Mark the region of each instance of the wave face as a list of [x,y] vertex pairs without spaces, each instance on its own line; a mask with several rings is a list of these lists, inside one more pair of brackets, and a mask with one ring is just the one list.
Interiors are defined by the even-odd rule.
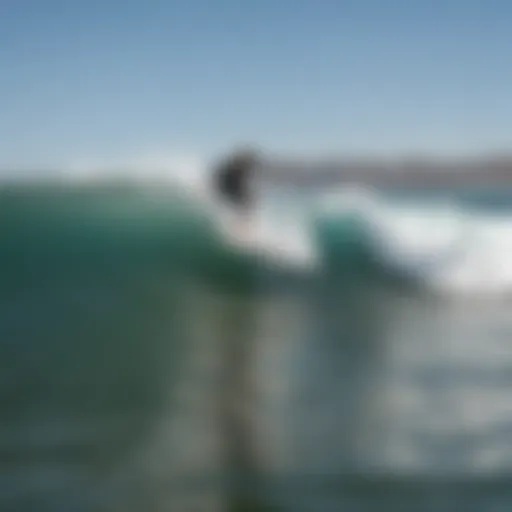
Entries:
[[0,429],[0,510],[245,510],[420,510],[431,511],[511,509],[512,505],[509,412],[512,367],[508,339],[512,325],[505,301],[466,301],[468,297],[502,298],[512,284],[508,250],[512,237],[507,198],[474,194],[449,191],[413,196],[354,187],[328,193],[263,190],[261,208],[243,221],[221,206],[201,183],[114,182],[93,179],[79,183],[61,182],[6,184],[0,189],[0,394],[5,418]]

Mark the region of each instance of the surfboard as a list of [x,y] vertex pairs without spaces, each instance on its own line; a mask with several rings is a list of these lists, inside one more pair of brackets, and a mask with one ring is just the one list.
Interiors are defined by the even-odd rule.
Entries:
[[305,228],[301,229],[297,227],[293,229],[289,226],[280,226],[277,220],[271,229],[268,224],[262,225],[257,215],[240,216],[237,212],[223,211],[219,216],[218,225],[224,241],[233,251],[252,257],[261,258],[263,262],[304,271],[313,271],[318,267],[319,259],[317,252]]

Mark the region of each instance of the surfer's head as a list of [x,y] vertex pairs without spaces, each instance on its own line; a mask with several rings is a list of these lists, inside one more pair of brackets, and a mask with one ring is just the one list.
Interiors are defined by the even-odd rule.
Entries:
[[251,182],[253,173],[259,163],[258,152],[252,148],[242,147],[244,148],[232,152],[230,156],[220,163],[214,174],[214,186],[222,198],[230,203],[239,207],[247,208],[253,201],[253,195]]

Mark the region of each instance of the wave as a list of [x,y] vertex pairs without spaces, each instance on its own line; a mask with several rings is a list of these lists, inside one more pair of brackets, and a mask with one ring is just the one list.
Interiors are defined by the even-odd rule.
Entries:
[[421,202],[417,200],[401,201],[391,200],[375,192],[361,189],[349,194],[339,193],[336,202],[331,196],[324,204],[324,212],[332,218],[333,213],[340,225],[347,221],[347,205],[351,205],[349,212],[357,216],[364,229],[359,235],[368,239],[375,259],[383,269],[398,277],[405,278],[426,290],[447,296],[458,296],[501,297],[512,291],[512,265],[509,261],[509,252],[512,247],[512,216],[507,212],[479,211],[464,204],[453,197],[433,199]]
[[505,209],[481,211],[452,196],[443,198],[397,198],[367,187],[345,187],[338,190],[283,200],[262,194],[260,207],[246,220],[222,205],[210,191],[204,170],[197,164],[194,172],[189,172],[177,166],[175,172],[149,173],[127,171],[83,172],[81,181],[73,174],[60,173],[59,178],[36,184],[33,180],[18,184],[5,181],[2,188],[3,262],[18,251],[49,248],[51,236],[61,236],[58,245],[60,253],[92,251],[85,241],[100,240],[104,247],[117,248],[141,255],[144,247],[153,247],[174,268],[186,268],[188,273],[217,282],[245,282],[254,287],[264,280],[277,282],[284,276],[297,280],[326,276],[344,279],[380,275],[397,282],[408,282],[424,290],[447,296],[502,297],[512,291],[512,266],[508,257],[512,244],[512,217]]
[[252,257],[260,267],[265,264],[306,274],[325,274],[346,277],[381,274],[398,282],[405,281],[426,291],[446,296],[502,297],[512,291],[512,265],[508,263],[509,248],[512,248],[512,218],[506,213],[480,212],[452,198],[396,200],[376,190],[360,187],[347,187],[315,197],[309,201],[292,201],[278,213],[263,199],[261,208],[250,218],[250,229],[245,229],[246,222],[216,203],[213,197],[204,197],[199,201],[212,220],[212,229],[217,232],[219,243],[230,249],[233,257]]

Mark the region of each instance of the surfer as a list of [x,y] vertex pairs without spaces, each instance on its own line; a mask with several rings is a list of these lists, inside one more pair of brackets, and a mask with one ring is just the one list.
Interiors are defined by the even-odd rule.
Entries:
[[236,152],[232,155],[220,163],[214,171],[213,184],[215,190],[220,199],[241,213],[247,214],[253,206],[254,198],[251,189],[251,180],[256,166],[258,162],[256,152],[249,150],[242,150]]
[[213,176],[213,187],[216,194],[223,204],[227,205],[232,212],[235,213],[235,223],[233,228],[237,238],[241,240],[251,239],[253,234],[252,231],[253,225],[251,221],[251,213],[254,213],[254,195],[252,189],[252,180],[256,166],[259,160],[255,151],[247,149],[237,151],[220,163],[214,171]]
[[219,213],[226,214],[221,216],[221,229],[224,233],[230,245],[238,250],[249,250],[251,254],[262,254],[281,265],[285,262],[289,265],[305,269],[309,269],[317,265],[317,258],[315,250],[309,242],[305,231],[298,230],[300,239],[294,232],[291,244],[286,244],[289,234],[284,229],[277,240],[272,231],[268,231],[265,224],[260,224],[259,209],[260,205],[254,189],[256,174],[259,179],[265,179],[268,163],[261,155],[260,151],[250,148],[237,151],[220,162],[213,170],[211,186],[216,197],[228,211],[223,208]]

